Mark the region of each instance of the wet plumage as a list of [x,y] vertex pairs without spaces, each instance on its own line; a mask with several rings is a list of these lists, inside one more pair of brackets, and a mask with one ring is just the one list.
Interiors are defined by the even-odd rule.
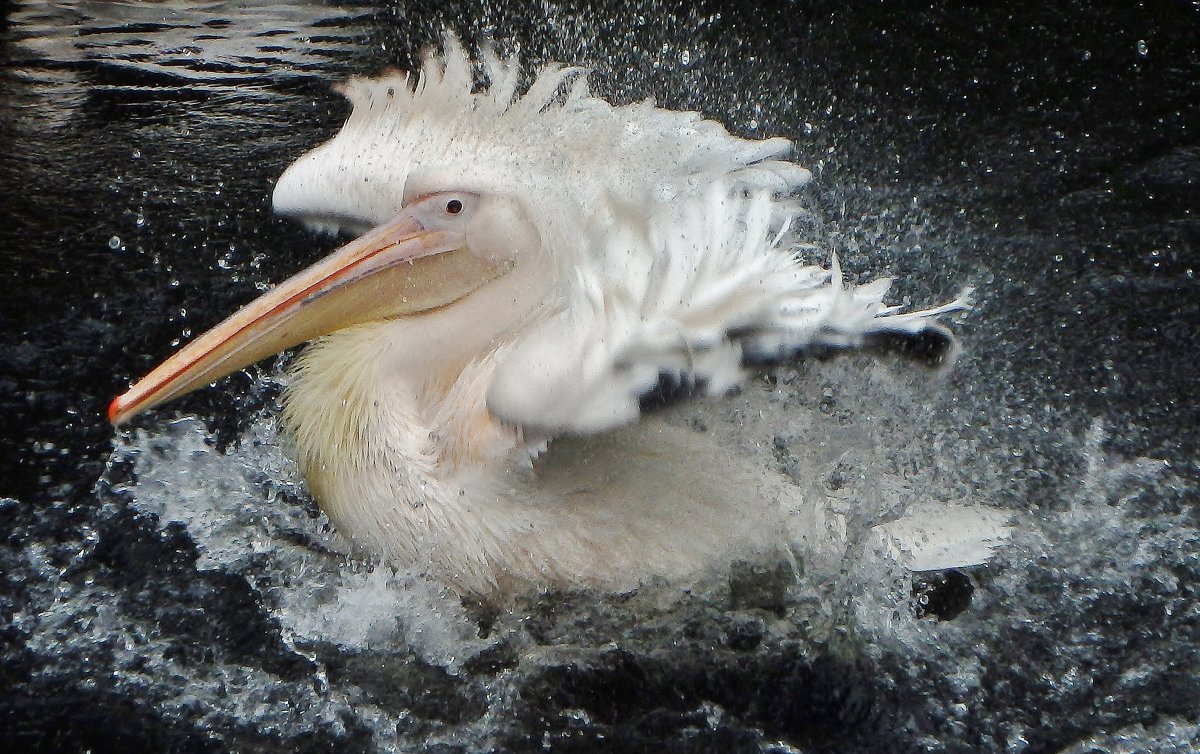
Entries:
[[[798,546],[827,547],[843,525],[817,501],[795,501],[796,489],[709,439],[640,413],[640,400],[666,377],[719,397],[740,382],[746,361],[791,358],[812,348],[851,347],[876,334],[953,339],[935,318],[966,307],[966,295],[943,306],[906,314],[884,303],[887,279],[854,288],[844,284],[835,258],[828,269],[807,260],[812,251],[791,230],[800,210],[792,195],[811,175],[789,160],[790,141],[741,139],[701,115],[657,108],[651,101],[617,107],[589,94],[584,70],[550,65],[520,94],[520,67],[485,49],[474,62],[450,35],[441,54],[428,54],[420,74],[351,79],[341,89],[354,108],[341,132],[288,167],[273,193],[276,210],[316,227],[369,231],[202,336],[114,402],[109,416],[116,422],[286,347],[314,339],[294,366],[283,419],[312,492],[339,531],[400,567],[418,567],[468,593],[496,593],[559,583],[627,588],[648,577],[683,578],[728,560]],[[981,561],[998,526],[986,516],[956,536],[970,542],[960,563]]]

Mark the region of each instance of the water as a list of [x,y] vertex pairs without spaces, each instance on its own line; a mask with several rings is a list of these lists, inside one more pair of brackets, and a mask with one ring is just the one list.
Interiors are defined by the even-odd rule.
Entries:
[[[974,15],[892,5],[865,15],[822,3],[742,12],[698,6],[679,19],[650,4],[632,10],[495,4],[448,14],[423,8],[166,2],[62,4],[8,7],[0,51],[0,187],[3,191],[0,406],[9,419],[0,433],[0,623],[5,745],[16,750],[184,750],[927,751],[1187,751],[1200,747],[1200,526],[1193,356],[1199,343],[1197,113],[1188,104],[1200,72],[1194,8],[1165,11],[1016,7]],[[977,501],[1013,510],[1019,532],[989,568],[918,584],[868,551],[792,582],[785,567],[742,571],[692,590],[646,589],[631,595],[545,594],[502,609],[462,602],[418,577],[347,559],[273,435],[279,364],[254,368],[114,435],[102,419],[105,402],[183,340],[329,249],[329,243],[270,215],[269,188],[286,163],[337,128],[346,108],[327,86],[347,74],[408,65],[446,22],[470,41],[486,34],[530,57],[594,64],[597,90],[622,101],[653,95],[666,106],[703,110],[744,134],[795,137],[800,162],[815,167],[810,234],[821,253],[837,252],[850,276],[897,275],[897,296],[918,305],[976,285],[981,308],[956,326],[966,348],[948,376],[858,356],[771,369],[731,399],[688,406],[675,418],[790,476],[803,492],[841,499],[860,533],[887,511],[926,499]]]

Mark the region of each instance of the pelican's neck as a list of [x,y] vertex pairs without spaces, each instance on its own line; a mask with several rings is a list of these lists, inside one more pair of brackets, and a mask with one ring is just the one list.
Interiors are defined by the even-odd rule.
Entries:
[[389,363],[386,322],[350,328],[321,339],[306,350],[298,360],[286,397],[283,421],[296,447],[297,459],[315,498],[333,518],[347,497],[353,497],[354,470],[372,468],[382,463],[392,468],[398,495],[416,503],[436,470],[437,460],[429,420],[421,409],[418,387],[388,369]]
[[474,343],[475,359],[468,359],[470,349],[455,341],[441,341],[436,322],[408,318],[345,329],[314,343],[300,356],[287,393],[283,418],[309,489],[338,529],[371,551],[384,553],[397,562],[422,562],[441,544],[439,537],[459,529],[479,491],[530,467],[530,453],[520,430],[495,421],[484,404],[497,349],[482,350]]

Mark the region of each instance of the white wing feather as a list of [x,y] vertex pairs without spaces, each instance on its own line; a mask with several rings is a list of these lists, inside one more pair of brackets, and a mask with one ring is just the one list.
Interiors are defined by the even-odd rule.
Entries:
[[945,306],[909,313],[882,304],[890,282],[884,278],[854,289],[844,285],[836,258],[830,270],[802,263],[796,255],[779,248],[788,217],[779,220],[780,201],[769,191],[758,189],[748,193],[735,176],[709,183],[702,195],[653,216],[641,226],[622,222],[611,227],[587,259],[599,261],[578,268],[570,306],[527,329],[500,361],[488,397],[489,410],[511,423],[552,431],[595,432],[637,419],[640,398],[654,388],[664,373],[704,387],[710,394],[722,394],[742,380],[745,358],[780,358],[813,346],[853,346],[870,333],[893,331],[916,333],[936,325],[936,316],[967,308],[969,291]]

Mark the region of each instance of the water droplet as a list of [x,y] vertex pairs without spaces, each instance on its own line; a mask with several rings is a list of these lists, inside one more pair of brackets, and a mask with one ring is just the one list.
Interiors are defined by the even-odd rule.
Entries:
[[132,157],[135,159],[140,159],[142,156],[140,149],[134,149],[132,153]]
[[118,250],[121,246],[121,240],[119,236],[114,235],[109,239],[108,244],[109,248],[113,250]]
[[1144,57],[1148,56],[1148,45],[1145,40],[1137,40],[1137,51],[1140,56]]
[[138,228],[144,227],[146,220],[145,215],[139,212],[135,218],[135,223]]
[[691,60],[691,55],[689,50],[683,50],[680,55],[680,60],[682,65],[686,66],[690,64]]

